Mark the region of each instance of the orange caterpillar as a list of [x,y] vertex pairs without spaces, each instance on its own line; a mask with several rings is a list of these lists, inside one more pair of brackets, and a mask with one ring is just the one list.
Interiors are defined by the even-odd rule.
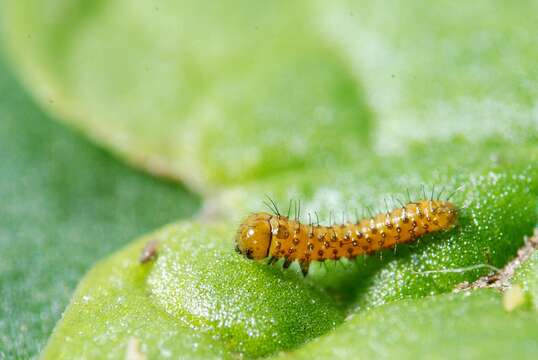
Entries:
[[400,208],[352,223],[344,223],[340,225],[325,226],[310,224],[304,224],[297,220],[298,215],[294,221],[287,216],[281,216],[275,206],[276,215],[262,212],[252,214],[240,225],[235,239],[236,243],[236,250],[251,259],[263,259],[269,257],[270,265],[281,258],[285,258],[284,268],[288,268],[293,261],[298,260],[302,271],[306,277],[311,261],[337,260],[341,258],[353,258],[362,254],[369,254],[379,250],[391,248],[398,244],[411,242],[427,233],[451,229],[457,221],[457,210],[453,204],[447,201],[439,200],[422,200],[417,202],[412,202]]

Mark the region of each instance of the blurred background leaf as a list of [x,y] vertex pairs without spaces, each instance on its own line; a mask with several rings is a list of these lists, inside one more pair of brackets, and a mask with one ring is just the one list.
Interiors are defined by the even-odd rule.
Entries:
[[234,1],[206,3],[187,1],[132,2],[124,1],[94,3],[90,6],[74,1],[49,2],[31,1],[11,1],[4,15],[7,40],[17,65],[39,99],[48,107],[101,143],[135,163],[157,174],[170,176],[185,182],[205,193],[211,192],[211,186],[254,179],[311,165],[355,159],[369,140],[370,116],[363,100],[360,85],[354,80],[346,63],[329,45],[320,43],[305,14],[307,3],[280,1],[255,4],[249,1]]
[[391,1],[389,5],[366,1],[309,2],[311,1],[258,3],[238,1],[204,3],[164,0],[153,2],[114,1],[110,2],[7,0],[3,16],[6,42],[14,62],[40,102],[114,152],[154,173],[180,179],[205,194],[215,193],[215,185],[233,184],[305,168],[360,162],[370,149],[394,155],[416,140],[441,139],[456,135],[475,140],[492,135],[516,141],[537,130],[536,105],[538,72],[533,61],[538,57],[534,34],[536,24],[524,14],[533,13],[536,5],[532,1],[513,3],[478,1],[470,5],[445,1],[426,7],[421,2]]
[[520,130],[527,129],[536,134],[538,127],[537,113],[538,71],[534,65],[538,55],[537,40],[533,35],[538,25],[525,14],[536,12],[538,4],[532,1],[522,1],[515,4],[502,1],[476,1],[472,3],[444,0],[429,5],[419,1],[392,0],[387,2],[340,0],[328,3],[320,1],[318,9],[320,27],[326,41],[334,45],[351,61],[353,70],[360,78],[374,112],[380,133],[376,146],[379,151],[388,152],[397,151],[415,140],[440,139],[456,135],[475,141],[492,135],[518,142],[525,136]]

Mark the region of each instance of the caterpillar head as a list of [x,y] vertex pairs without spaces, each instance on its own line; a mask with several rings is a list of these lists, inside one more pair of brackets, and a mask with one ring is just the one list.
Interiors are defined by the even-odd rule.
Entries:
[[262,259],[268,256],[271,239],[271,228],[270,221],[272,215],[265,213],[255,213],[248,216],[240,226],[235,238],[236,244],[236,251],[244,255],[250,259]]

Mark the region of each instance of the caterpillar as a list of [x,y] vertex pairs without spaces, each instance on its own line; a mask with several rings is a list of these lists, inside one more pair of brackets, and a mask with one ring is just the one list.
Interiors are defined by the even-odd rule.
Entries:
[[458,212],[456,207],[447,200],[430,200],[411,202],[395,209],[359,220],[355,223],[347,222],[336,225],[325,226],[318,224],[305,224],[300,222],[298,215],[294,220],[280,214],[275,206],[275,215],[264,212],[254,213],[247,217],[240,226],[235,237],[236,251],[250,259],[258,260],[269,258],[268,264],[273,264],[281,258],[285,259],[283,267],[288,268],[295,259],[299,262],[303,275],[307,275],[311,261],[339,260],[341,258],[353,258],[363,254],[370,254],[377,251],[394,247],[398,244],[409,243],[428,233],[451,229],[456,224]]

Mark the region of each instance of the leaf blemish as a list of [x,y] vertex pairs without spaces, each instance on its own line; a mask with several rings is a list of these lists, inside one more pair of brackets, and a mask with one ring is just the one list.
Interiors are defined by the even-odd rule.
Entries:
[[140,254],[139,261],[142,264],[146,263],[156,258],[159,241],[155,239],[149,241],[148,242],[142,250]]

